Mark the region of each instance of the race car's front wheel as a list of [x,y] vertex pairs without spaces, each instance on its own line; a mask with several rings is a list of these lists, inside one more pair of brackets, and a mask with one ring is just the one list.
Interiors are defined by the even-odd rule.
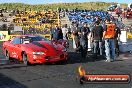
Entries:
[[23,53],[22,58],[24,64],[27,65],[28,65],[28,58],[26,53]]

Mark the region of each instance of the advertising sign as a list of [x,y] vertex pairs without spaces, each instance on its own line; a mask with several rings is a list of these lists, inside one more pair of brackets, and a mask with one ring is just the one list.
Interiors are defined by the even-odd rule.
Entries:
[[8,31],[0,31],[0,41],[7,41],[8,39]]

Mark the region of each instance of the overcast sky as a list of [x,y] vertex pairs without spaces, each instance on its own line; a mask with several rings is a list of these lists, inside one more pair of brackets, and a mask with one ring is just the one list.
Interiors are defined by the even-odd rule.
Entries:
[[82,2],[95,1],[109,2],[113,2],[124,3],[132,3],[132,1],[130,0],[0,0],[0,3],[21,3],[34,4],[42,4],[51,3],[55,3],[68,2]]

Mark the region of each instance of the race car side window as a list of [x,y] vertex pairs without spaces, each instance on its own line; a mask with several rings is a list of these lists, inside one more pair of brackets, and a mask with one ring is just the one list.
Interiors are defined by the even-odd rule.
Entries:
[[21,42],[20,38],[14,38],[12,42],[14,44],[20,44]]

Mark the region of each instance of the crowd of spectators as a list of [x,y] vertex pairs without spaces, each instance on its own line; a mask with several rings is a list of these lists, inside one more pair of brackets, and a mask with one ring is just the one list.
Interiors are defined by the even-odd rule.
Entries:
[[[103,11],[85,10],[68,10],[70,11],[66,11],[66,15],[68,15],[69,19],[71,22],[71,24],[69,28],[67,27],[67,23],[62,29],[56,26],[52,33],[52,38],[57,40],[62,39],[67,39],[67,35],[70,33],[72,36],[73,43],[73,47],[77,53],[81,53],[82,57],[85,58],[86,58],[88,47],[88,43],[90,43],[94,46],[91,47],[94,54],[94,58],[98,58],[98,55],[105,57],[106,57],[106,60],[104,61],[108,62],[115,61],[117,56],[118,56],[119,52],[119,50],[118,43],[121,32],[121,28],[118,25],[118,20],[113,17],[112,15],[107,12]],[[69,29],[70,27],[70,31]]]

